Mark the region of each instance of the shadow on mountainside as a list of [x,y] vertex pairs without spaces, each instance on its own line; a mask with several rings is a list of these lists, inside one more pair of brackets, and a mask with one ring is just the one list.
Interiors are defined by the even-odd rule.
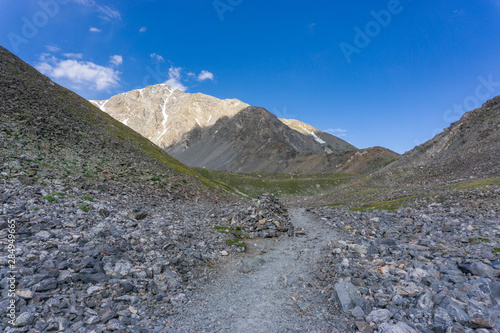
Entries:
[[319,145],[313,136],[300,133],[284,124],[275,116],[263,108],[255,107],[248,107],[231,118],[226,116],[221,118],[212,126],[203,128],[198,126],[183,136],[179,142],[164,149],[170,154],[188,165],[232,172],[281,172],[290,173],[299,172],[304,174],[334,172],[365,173],[371,173],[383,167],[397,159],[399,155],[387,149],[378,147],[352,151],[342,146],[345,141],[337,138],[340,142],[337,147],[325,144]]

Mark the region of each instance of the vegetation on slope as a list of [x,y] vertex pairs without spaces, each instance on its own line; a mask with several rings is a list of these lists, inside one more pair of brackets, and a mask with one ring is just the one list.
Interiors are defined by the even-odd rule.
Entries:
[[363,175],[349,174],[338,174],[334,173],[328,174],[317,174],[305,175],[297,174],[293,175],[281,173],[271,174],[273,173],[235,173],[199,168],[192,168],[197,172],[207,178],[219,181],[224,183],[235,189],[252,197],[256,197],[264,193],[272,193],[280,197],[305,197],[312,196],[318,193],[323,193],[335,190],[341,186],[355,182],[363,179]]

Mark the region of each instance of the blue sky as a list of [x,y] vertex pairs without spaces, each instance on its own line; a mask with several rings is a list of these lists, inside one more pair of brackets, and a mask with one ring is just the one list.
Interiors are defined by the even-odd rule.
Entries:
[[0,5],[0,44],[56,81],[89,99],[106,99],[115,94],[154,84],[166,82],[190,93],[200,92],[222,98],[237,98],[252,105],[261,106],[281,117],[295,118],[339,136],[359,147],[382,146],[402,153],[429,139],[467,111],[500,94],[500,0],[448,1],[385,0],[381,1],[316,1],[313,6],[310,1],[212,0],[146,0],[124,1],[74,0],[3,0]]

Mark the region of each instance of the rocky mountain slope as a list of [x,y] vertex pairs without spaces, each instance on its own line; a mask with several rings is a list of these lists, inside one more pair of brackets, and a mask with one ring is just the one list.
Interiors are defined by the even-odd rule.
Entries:
[[[303,134],[291,129],[276,117],[263,108],[253,107],[248,107],[231,117],[225,117],[218,120],[213,126],[205,128],[197,128],[184,135],[181,143],[166,148],[166,151],[188,164],[202,167],[227,171],[245,172],[262,171],[272,172],[289,171],[296,171],[299,167],[298,160],[303,157],[318,157],[331,151],[326,142],[309,134]],[[307,165],[302,165],[301,170],[309,170]]]
[[162,84],[113,96],[109,100],[92,102],[106,112],[151,140],[170,154],[188,165],[233,172],[253,172],[257,171],[276,172],[300,172],[304,173],[325,172],[354,172],[367,173],[372,172],[398,158],[396,153],[381,148],[358,151],[354,146],[339,138],[297,120],[278,118],[263,108],[251,107],[237,100],[222,100],[202,94],[186,94]]
[[500,95],[486,102],[481,108],[466,112],[461,119],[430,140],[403,155],[403,157],[379,172],[389,176],[396,174],[406,179],[435,181],[440,180],[455,180],[473,178],[499,177],[500,170]]
[[135,90],[113,96],[108,100],[91,102],[110,115],[141,134],[160,147],[165,148],[173,145],[181,141],[184,134],[198,127],[204,127],[213,126],[220,117],[231,117],[250,105],[235,99],[221,100],[201,93],[193,94],[188,94],[172,88],[165,84],[150,86],[143,89]]
[[[500,263],[498,259],[499,247],[499,210],[472,209],[469,205],[461,205],[453,199],[420,209],[404,208],[391,212],[355,212],[324,207],[312,209],[325,232],[337,231],[337,238],[331,237],[330,246],[324,249],[322,258],[316,267],[317,288],[335,305],[331,311],[336,317],[336,328],[341,332],[419,333],[424,332],[500,332]],[[478,196],[476,201],[484,203],[484,198]],[[499,189],[489,189],[498,196]],[[490,207],[494,206],[494,200],[489,200]]]
[[[229,187],[202,177],[129,128],[72,92],[54,83],[5,49],[0,47],[0,254],[0,332],[47,332],[51,331],[84,332],[98,331],[145,332],[159,331],[165,324],[165,320],[211,273],[209,267],[216,264],[222,254],[228,255],[244,250],[243,231],[246,237],[275,237],[293,230],[285,209],[275,199],[265,198],[252,204],[231,195]],[[238,222],[238,231],[230,226]]]
[[77,185],[88,184],[140,186],[148,185],[165,190],[165,195],[197,196],[202,194],[210,196],[208,187],[217,187],[208,180],[203,178],[140,135],[72,92],[54,83],[5,49],[0,48],[0,102],[0,145],[2,156],[1,172],[3,177],[13,177],[26,184],[72,184]]
[[356,184],[340,188],[326,196],[313,197],[309,200],[315,204],[319,202],[341,206],[362,207],[374,209],[382,207],[398,207],[411,201],[429,205],[429,200],[435,200],[439,195],[450,196],[456,192],[465,191],[475,188],[496,188],[500,182],[500,95],[486,102],[481,108],[466,112],[460,120],[452,124],[442,132],[423,144],[406,153],[400,158],[375,172],[370,176]]
[[[276,332],[289,331],[393,333],[398,332],[496,332],[500,331],[499,186],[458,193],[418,209],[406,207],[390,213],[364,213],[322,207],[311,210],[312,214],[299,209],[288,211],[273,195],[267,195],[252,203],[231,198],[226,191],[223,196],[212,190],[214,182],[200,176],[130,129],[68,90],[57,85],[0,46],[0,272],[0,332],[128,332],[257,331]],[[345,157],[356,165],[364,165],[355,154],[371,155],[369,150],[345,153]],[[253,113],[266,115],[265,110],[257,109]]]
[[314,128],[308,126],[312,129],[305,134],[291,129],[281,120],[263,108],[253,107],[248,107],[233,117],[221,118],[214,126],[206,128],[196,128],[185,135],[182,142],[167,148],[166,151],[189,165],[232,172],[259,172],[310,173],[345,172],[354,173],[368,173],[376,170],[399,158],[398,154],[383,148],[372,148],[361,150],[355,150],[353,146],[343,144],[343,148],[339,148],[338,139],[326,133],[317,133],[337,146],[335,148],[315,135]]

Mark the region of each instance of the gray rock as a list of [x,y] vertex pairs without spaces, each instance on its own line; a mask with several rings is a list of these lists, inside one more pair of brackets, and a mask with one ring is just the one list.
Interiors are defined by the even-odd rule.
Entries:
[[392,313],[387,309],[378,309],[371,312],[370,312],[368,316],[369,320],[370,321],[375,323],[378,324],[386,322],[392,317]]
[[135,285],[128,281],[124,281],[120,283],[120,287],[124,294],[134,291],[138,290],[137,289]]
[[448,314],[454,321],[458,322],[463,325],[467,323],[468,322],[470,318],[468,314],[462,309],[458,303],[449,297],[447,297],[441,302],[440,306],[446,310]]
[[487,329],[481,328],[477,328],[479,329],[475,329],[474,332],[477,333],[491,333],[491,331]]
[[363,311],[366,314],[370,313],[373,309],[371,303],[367,299],[361,298],[356,298],[354,302],[355,302],[355,306],[359,306]]
[[473,318],[469,320],[469,323],[470,327],[477,329],[478,328],[493,329],[494,327],[493,323],[490,320],[481,318]]
[[35,314],[31,312],[25,312],[23,313],[22,313],[16,318],[15,323],[16,326],[23,327],[29,325],[33,322],[35,318]]
[[114,331],[122,330],[126,329],[126,326],[118,320],[117,319],[113,319],[109,321],[106,327],[106,329]]
[[403,322],[398,322],[398,323],[394,325],[389,325],[391,324],[384,323],[379,326],[379,332],[382,333],[418,333],[416,332],[418,331],[411,327],[407,324]]
[[491,282],[489,285],[489,294],[491,298],[491,299],[500,298],[500,282]]
[[88,318],[87,319],[85,322],[87,325],[93,325],[99,322],[100,322],[100,318],[98,317],[99,316],[93,315]]
[[132,269],[132,264],[127,260],[120,260],[114,263],[108,263],[104,265],[104,269],[106,273],[106,274],[111,275],[114,277],[122,278],[128,276],[130,273]]
[[5,167],[13,169],[18,170],[22,169],[22,167],[21,163],[17,160],[10,160],[12,161],[5,162],[4,165]]
[[71,325],[71,329],[75,332],[79,332],[80,329],[84,329],[83,328],[85,324],[83,321],[75,321],[73,325]]
[[80,316],[84,314],[85,310],[85,308],[81,306],[77,305],[72,305],[70,308],[69,312],[78,316]]
[[145,219],[148,215],[148,213],[142,209],[137,207],[130,209],[127,215],[130,219],[140,220]]
[[49,279],[45,279],[35,284],[32,288],[33,290],[38,292],[49,291],[57,288],[58,284],[57,280],[54,278],[47,278]]
[[458,266],[459,269],[464,272],[479,276],[497,277],[500,275],[500,271],[495,269],[492,267],[481,262],[475,262],[471,264],[462,264]]
[[99,284],[107,281],[110,277],[103,273],[90,274],[80,273],[75,276],[76,281],[77,280],[87,284],[91,283],[92,284]]
[[356,287],[352,284],[348,282],[339,282],[334,285],[336,297],[343,311],[347,313],[355,307],[355,301],[357,297],[357,292]]
[[446,310],[441,307],[439,307],[434,311],[433,326],[435,331],[439,333],[444,333],[448,327],[452,325],[452,321],[453,322],[451,318],[448,314]]
[[57,322],[58,326],[58,330],[61,331],[65,331],[69,326],[69,322],[66,318],[62,317],[56,317],[55,320]]
[[432,310],[434,306],[433,298],[432,294],[428,291],[421,293],[417,298],[417,307],[425,311],[432,311]]
[[355,324],[358,330],[362,333],[373,333],[374,330],[372,326],[371,326],[367,323],[364,321],[356,321]]
[[351,315],[356,318],[363,318],[365,316],[365,312],[363,310],[360,306],[355,306],[354,309],[351,310]]
[[101,207],[103,208],[99,208],[98,212],[102,217],[106,218],[110,216],[110,212],[105,208]]
[[35,236],[36,237],[43,240],[47,240],[51,238],[52,236],[52,234],[50,232],[43,230],[36,233]]
[[465,328],[461,325],[458,323],[456,323],[451,326],[447,328],[446,333],[465,333],[467,332]]
[[110,309],[105,309],[104,311],[100,313],[101,322],[103,323],[107,323],[110,319],[116,318],[118,315],[116,312]]

